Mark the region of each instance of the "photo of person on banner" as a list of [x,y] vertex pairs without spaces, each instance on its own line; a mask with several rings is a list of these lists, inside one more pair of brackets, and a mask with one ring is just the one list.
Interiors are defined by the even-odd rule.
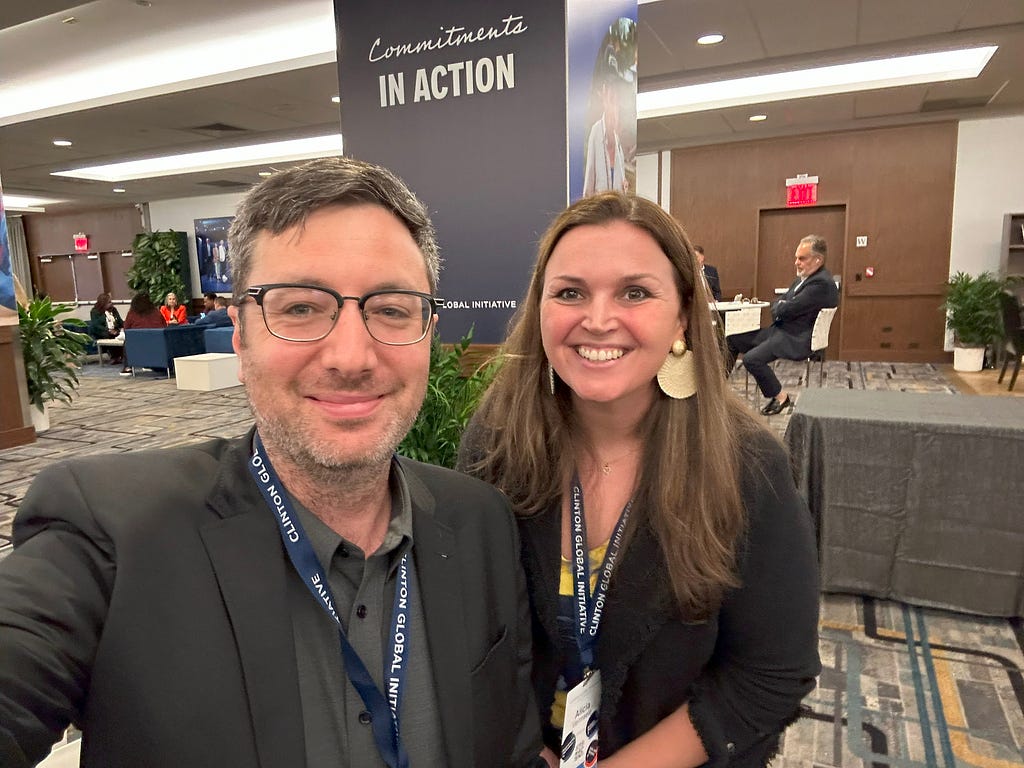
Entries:
[[589,195],[604,191],[629,191],[635,187],[636,117],[635,109],[636,91],[636,25],[634,19],[620,18],[611,24],[598,52],[592,80],[590,112],[593,119],[586,142],[583,195]]

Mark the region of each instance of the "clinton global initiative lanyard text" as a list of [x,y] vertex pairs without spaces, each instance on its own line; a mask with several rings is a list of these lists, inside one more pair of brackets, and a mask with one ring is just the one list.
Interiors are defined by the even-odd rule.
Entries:
[[633,499],[629,500],[623,510],[610,538],[592,597],[590,593],[590,571],[582,488],[578,476],[574,474],[572,486],[571,511],[573,554],[572,569],[576,610],[577,644],[583,669],[590,670],[594,665],[594,653],[601,619],[611,578],[621,547],[626,526],[630,516]]
[[410,579],[411,553],[407,552],[400,560],[390,633],[391,646],[385,660],[384,678],[388,692],[387,700],[377,687],[371,675],[346,636],[334,606],[334,600],[325,574],[281,484],[265,453],[261,439],[257,433],[249,468],[267,504],[275,514],[282,539],[295,570],[316,600],[337,625],[344,668],[370,714],[372,731],[379,753],[389,768],[409,768],[409,759],[399,734],[399,715],[409,655],[409,623],[413,584]]

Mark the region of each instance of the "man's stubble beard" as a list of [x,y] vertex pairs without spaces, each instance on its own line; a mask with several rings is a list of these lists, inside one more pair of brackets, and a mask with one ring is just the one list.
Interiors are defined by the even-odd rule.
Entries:
[[[316,428],[308,428],[304,420],[290,419],[284,414],[263,412],[255,402],[247,387],[246,394],[261,438],[272,454],[277,453],[307,478],[326,485],[348,476],[361,474],[389,464],[392,456],[413,425],[422,406],[423,396],[419,397],[419,407],[407,414],[395,413],[393,419],[384,425],[381,434],[373,442],[354,450],[352,445],[338,447],[332,439],[312,437]],[[425,397],[426,380],[422,388]]]

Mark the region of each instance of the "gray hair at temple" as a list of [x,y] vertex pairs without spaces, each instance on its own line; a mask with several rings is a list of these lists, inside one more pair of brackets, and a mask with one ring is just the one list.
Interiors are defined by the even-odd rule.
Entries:
[[826,262],[828,249],[826,240],[822,237],[817,235],[807,235],[800,240],[800,244],[809,243],[812,253],[821,259],[823,265]]
[[440,267],[440,258],[434,230],[425,206],[397,176],[383,167],[345,157],[333,157],[320,159],[278,172],[254,186],[241,202],[229,231],[229,256],[231,263],[234,300],[239,302],[246,292],[256,241],[261,233],[277,235],[297,225],[301,227],[310,215],[328,206],[371,204],[381,206],[396,216],[409,231],[423,256],[431,292],[436,294]]

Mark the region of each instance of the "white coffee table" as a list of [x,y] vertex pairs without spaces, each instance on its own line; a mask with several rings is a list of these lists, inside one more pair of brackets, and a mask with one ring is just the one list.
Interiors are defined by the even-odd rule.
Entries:
[[103,365],[102,356],[105,347],[108,354],[112,357],[112,348],[118,348],[123,350],[125,344],[124,339],[118,339],[100,339],[96,340],[98,363],[99,365]]
[[218,353],[206,353],[196,355],[174,358],[174,364],[177,390],[211,391],[239,386],[238,372],[239,368],[238,356],[234,354]]

